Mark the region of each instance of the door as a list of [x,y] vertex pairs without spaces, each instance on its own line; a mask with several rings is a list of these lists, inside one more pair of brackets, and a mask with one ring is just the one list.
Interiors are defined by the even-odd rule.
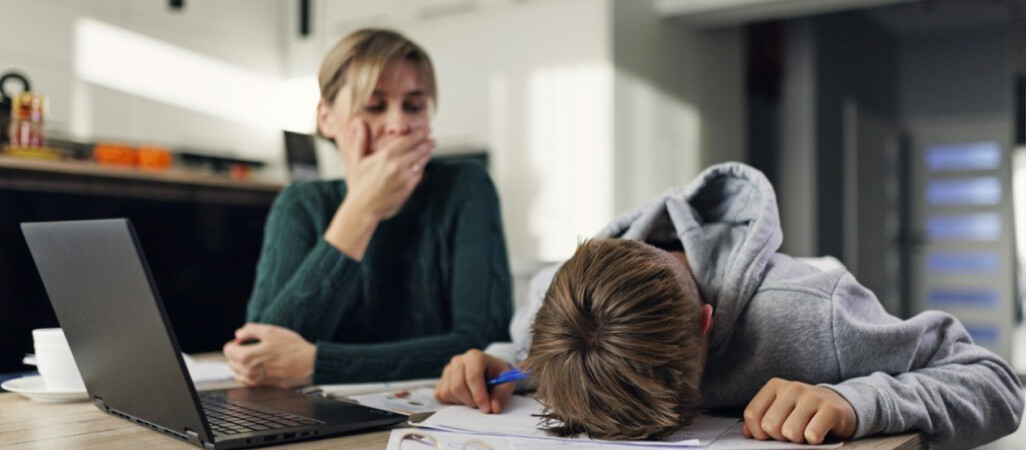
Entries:
[[911,157],[911,186],[910,194],[912,235],[909,258],[911,266],[910,306],[913,313],[929,309],[938,309],[950,312],[961,320],[975,341],[1007,359],[1010,355],[1011,337],[1015,321],[1014,307],[1017,296],[1014,231],[1012,211],[1010,128],[1004,119],[968,119],[920,121],[909,125]]

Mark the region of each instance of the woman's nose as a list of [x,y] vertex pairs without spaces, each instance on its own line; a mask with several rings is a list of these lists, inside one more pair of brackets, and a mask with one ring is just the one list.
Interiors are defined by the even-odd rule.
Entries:
[[412,121],[404,114],[396,108],[393,108],[387,115],[385,123],[385,134],[390,135],[404,135],[410,133],[412,130]]

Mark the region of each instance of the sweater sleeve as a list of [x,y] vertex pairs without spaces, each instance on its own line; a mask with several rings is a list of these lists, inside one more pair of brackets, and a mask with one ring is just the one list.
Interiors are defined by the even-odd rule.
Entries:
[[356,302],[356,281],[360,268],[360,262],[350,258],[323,239],[316,224],[318,211],[310,205],[309,193],[300,185],[293,184],[284,190],[274,202],[267,220],[261,257],[258,264],[254,290],[248,305],[247,317],[249,321],[277,325],[292,329],[310,341],[330,338]]
[[551,265],[540,270],[533,275],[529,284],[527,306],[516,311],[509,328],[512,344],[511,348],[506,348],[504,352],[489,353],[504,360],[512,365],[518,365],[527,358],[532,340],[531,332],[535,317],[543,304],[545,295],[557,271],[561,267],[562,263]]
[[512,312],[510,272],[496,192],[486,172],[478,166],[467,166],[456,179],[457,186],[453,193],[453,229],[449,235],[451,250],[451,279],[447,282],[451,304],[452,330],[446,333],[390,342],[371,344],[348,344],[318,341],[314,373],[314,383],[349,382],[403,379],[438,376],[451,357],[472,348],[484,348],[489,342],[508,340],[507,328]]
[[855,411],[858,421],[854,438],[877,434],[887,434],[916,430],[926,432],[935,446],[946,448],[971,448],[1013,432],[1018,428],[1024,407],[1021,385],[1015,373],[1001,358],[973,343],[966,329],[950,314],[930,310],[904,321],[887,314],[873,293],[861,285],[849,274],[844,274],[834,291],[833,330],[841,378],[847,380],[835,385],[822,385],[834,390],[847,399]]

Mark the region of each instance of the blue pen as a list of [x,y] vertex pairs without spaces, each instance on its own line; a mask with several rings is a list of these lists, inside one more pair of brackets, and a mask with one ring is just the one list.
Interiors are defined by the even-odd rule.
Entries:
[[492,387],[501,384],[523,380],[527,378],[530,372],[521,372],[518,368],[513,368],[502,373],[498,376],[485,382],[487,387]]

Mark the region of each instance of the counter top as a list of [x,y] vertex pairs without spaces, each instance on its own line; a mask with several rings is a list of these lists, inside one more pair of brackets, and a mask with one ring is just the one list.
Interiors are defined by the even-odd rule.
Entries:
[[237,180],[217,175],[173,169],[162,171],[100,165],[94,162],[33,159],[0,155],[0,190],[98,196],[103,197],[242,205],[270,205],[277,193],[285,186],[281,183],[257,180]]
[[189,171],[172,169],[166,170],[147,170],[130,167],[121,167],[99,164],[87,161],[48,160],[5,156],[0,155],[0,169],[73,175],[84,175],[97,177],[167,183],[172,183],[241,189],[249,189],[273,191],[278,191],[283,187],[283,183],[255,180],[237,180],[218,175]]

